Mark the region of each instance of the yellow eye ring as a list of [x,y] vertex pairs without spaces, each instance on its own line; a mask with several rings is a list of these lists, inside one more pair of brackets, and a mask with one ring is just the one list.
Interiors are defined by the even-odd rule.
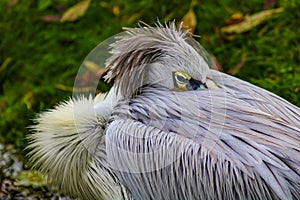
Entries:
[[191,76],[186,73],[182,71],[176,71],[174,74],[175,79],[177,83],[182,84],[186,84],[188,80],[192,79],[191,78]]

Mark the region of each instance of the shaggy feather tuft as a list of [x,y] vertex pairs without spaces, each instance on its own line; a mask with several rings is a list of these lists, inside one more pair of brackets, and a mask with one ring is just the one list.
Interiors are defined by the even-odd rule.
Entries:
[[[101,198],[108,199],[116,198],[123,199],[125,189],[118,183],[113,173],[110,172],[106,159],[106,154],[101,152],[105,152],[105,140],[104,129],[107,119],[95,112],[94,107],[94,100],[90,97],[80,97],[77,99],[71,99],[58,105],[54,108],[41,114],[35,120],[36,124],[31,127],[33,133],[28,136],[30,143],[28,147],[30,151],[29,155],[31,163],[33,167],[48,175],[50,181],[53,185],[58,186],[61,191],[70,195],[80,195],[79,197],[85,199],[97,199]],[[105,95],[97,95],[97,101],[99,105],[104,99]],[[98,157],[94,158],[97,151]]]

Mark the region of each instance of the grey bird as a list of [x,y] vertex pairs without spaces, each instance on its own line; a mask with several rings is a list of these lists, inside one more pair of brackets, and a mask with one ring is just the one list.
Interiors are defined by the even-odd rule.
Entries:
[[193,39],[192,35],[178,27],[173,22],[165,26],[159,24],[155,27],[143,26],[126,30],[126,34],[111,45],[111,57],[105,62],[108,72],[105,78],[108,82],[114,80],[114,85],[108,95],[99,95],[94,99],[90,97],[81,97],[69,100],[44,113],[40,114],[32,128],[33,132],[29,135],[30,143],[28,147],[30,160],[33,166],[49,177],[49,181],[66,194],[83,199],[239,199],[300,199],[300,109],[283,99],[272,93],[241,80],[212,69],[209,57],[205,50]]

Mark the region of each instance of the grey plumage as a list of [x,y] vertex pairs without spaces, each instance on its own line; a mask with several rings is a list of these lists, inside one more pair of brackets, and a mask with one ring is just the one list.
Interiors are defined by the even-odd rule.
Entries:
[[[65,192],[86,199],[96,198],[141,199],[300,199],[300,109],[272,93],[226,74],[210,69],[210,63],[207,54],[190,35],[171,23],[169,26],[147,27],[127,30],[127,34],[111,46],[112,55],[106,63],[108,69],[107,80],[116,80],[113,89],[105,99],[98,102],[82,99],[77,101],[79,106],[72,109],[65,109],[70,104],[64,104],[47,113],[41,115],[37,124],[33,126],[34,132],[30,137],[31,161],[43,172],[49,174],[49,178]],[[218,87],[193,91],[179,92],[173,91],[172,72],[182,70],[201,82],[213,81]],[[55,115],[59,113],[69,113],[70,121],[61,123]],[[64,170],[63,163],[67,163],[70,171]],[[84,105],[89,105],[87,109],[83,109]]]
[[[300,129],[289,125],[284,121],[269,114],[256,109],[239,97],[221,90],[189,92],[176,94],[165,89],[144,88],[144,93],[130,102],[128,116],[120,115],[118,108],[123,114],[125,109],[122,105],[117,106],[112,113],[113,119],[107,130],[108,154],[113,167],[116,162],[115,172],[123,183],[134,192],[135,198],[142,199],[149,195],[153,198],[164,199],[200,199],[258,199],[274,199],[278,198],[285,199],[297,199],[299,195],[299,165],[300,156],[299,135]],[[222,106],[214,107],[210,100],[223,100],[226,95],[226,102],[222,102]],[[138,173],[137,169],[149,173]],[[258,101],[252,96],[249,100]],[[223,120],[219,115],[225,115]],[[152,156],[151,152],[158,152]],[[192,98],[186,98],[189,94]],[[145,154],[151,156],[144,156],[140,154]],[[163,102],[161,105],[156,102]],[[155,104],[155,109],[151,106]],[[174,180],[169,180],[170,176]]]

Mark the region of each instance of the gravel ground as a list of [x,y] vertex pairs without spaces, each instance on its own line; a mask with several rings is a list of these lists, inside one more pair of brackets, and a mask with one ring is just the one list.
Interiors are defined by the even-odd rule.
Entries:
[[56,200],[54,199],[66,200],[70,200],[71,198],[60,194],[53,189],[47,187],[47,184],[45,178],[41,176],[38,172],[34,171],[28,170],[24,162],[24,157],[21,152],[17,150],[11,145],[6,145],[0,144],[0,182],[1,186],[0,191],[0,199],[3,200],[21,200],[26,199],[30,200],[47,199]]

